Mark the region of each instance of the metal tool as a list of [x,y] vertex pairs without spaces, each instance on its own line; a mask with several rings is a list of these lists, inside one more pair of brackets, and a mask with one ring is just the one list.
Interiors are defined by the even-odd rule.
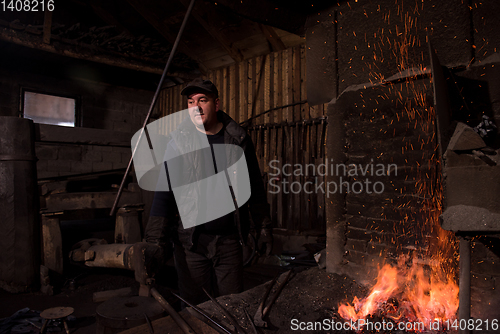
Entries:
[[284,280],[279,286],[275,292],[267,306],[264,307],[267,298],[274,284],[277,280],[278,276],[276,276],[273,280],[265,293],[261,303],[254,317],[254,324],[259,327],[268,328],[268,323],[264,319],[269,313],[271,307],[278,297],[285,285],[289,279],[293,270],[289,270]]
[[258,331],[256,326],[255,325],[253,320],[248,312],[246,308],[244,308],[244,311],[249,322],[252,327],[254,334],[259,334],[259,331]]
[[144,315],[144,316],[148,325],[149,330],[150,334],[154,334],[154,328],[153,330],[152,324],[149,318],[145,312]]
[[158,301],[165,311],[167,311],[172,318],[183,331],[186,334],[195,334],[194,330],[188,325],[185,321],[175,310],[163,297],[155,288],[151,288],[150,292],[153,297]]
[[158,85],[142,127],[136,146],[133,149],[132,155],[130,159],[120,185],[113,205],[110,213],[110,217],[114,215],[116,210],[127,178],[132,166],[133,158],[145,131],[146,127],[148,123],[160,92],[165,78],[171,63],[174,57],[177,48],[191,12],[194,6],[195,0],[191,0],[182,23],[179,31],[169,55],[168,59]]
[[203,288],[202,288],[205,293],[217,307],[229,321],[234,327],[238,333],[247,334],[244,330],[238,323],[230,313],[214,298]]
[[218,323],[209,316],[202,311],[194,305],[189,302],[180,296],[172,292],[172,294],[185,303],[189,306],[194,310],[204,317],[219,328],[224,332],[228,334],[233,334],[231,331],[221,324]]

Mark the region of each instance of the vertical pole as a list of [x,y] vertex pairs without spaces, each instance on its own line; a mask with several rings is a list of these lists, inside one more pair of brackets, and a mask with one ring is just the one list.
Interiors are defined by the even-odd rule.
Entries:
[[458,313],[459,323],[459,334],[466,334],[470,333],[466,326],[461,326],[461,320],[463,319],[467,322],[470,318],[470,308],[471,304],[470,289],[471,278],[470,280],[471,260],[471,250],[470,241],[464,237],[459,237],[459,253],[460,257],[459,262],[459,309]]
[[132,151],[132,155],[130,159],[116,196],[113,206],[110,213],[110,217],[114,215],[120,199],[126,179],[130,171],[135,153],[144,133],[150,117],[154,108],[160,91],[164,80],[174,56],[182,35],[188,19],[192,10],[194,6],[195,0],[191,0],[185,16],[171,51],[156,91],[154,95],[148,112],[135,147],[134,147]]

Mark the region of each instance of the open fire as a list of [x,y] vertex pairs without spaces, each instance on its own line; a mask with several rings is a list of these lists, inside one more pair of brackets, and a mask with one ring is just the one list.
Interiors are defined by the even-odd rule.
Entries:
[[[394,265],[386,263],[379,269],[376,281],[366,297],[362,298],[354,297],[353,301],[339,305],[338,313],[344,320],[363,324],[370,323],[369,319],[379,319],[384,322],[390,322],[394,329],[399,329],[405,332],[439,332],[451,330],[457,321],[458,299],[459,288],[456,282],[456,241],[453,234],[441,229],[438,218],[442,211],[442,196],[440,160],[437,150],[437,137],[434,133],[435,123],[435,109],[426,102],[425,92],[429,88],[416,85],[414,77],[431,72],[420,62],[425,59],[424,54],[413,54],[413,46],[422,44],[418,38],[417,26],[418,6],[404,11],[403,1],[395,1],[398,6],[394,35],[390,28],[388,33],[381,29],[375,33],[375,37],[380,37],[380,45],[373,45],[375,64],[366,64],[373,79],[372,83],[381,82],[389,92],[380,98],[394,100],[403,108],[404,121],[408,122],[408,128],[418,129],[430,135],[421,142],[422,147],[430,144],[435,148],[431,159],[427,163],[427,173],[417,166],[416,193],[412,195],[423,200],[422,212],[415,212],[413,216],[405,217],[400,223],[405,234],[420,236],[429,241],[426,248],[416,244],[412,255],[400,255]],[[378,68],[377,63],[385,59],[376,53],[388,48],[392,49],[394,57],[390,61],[396,61],[400,70],[399,78],[404,80],[403,89],[412,92],[412,98],[402,98],[409,95],[397,90],[398,86],[384,81],[383,75],[377,73],[373,70]],[[407,151],[413,150],[412,144],[408,142],[405,146]],[[402,250],[404,246],[398,244],[398,240],[394,240],[397,249]],[[362,326],[358,330],[371,330]],[[389,14],[384,19],[389,24]],[[403,324],[419,324],[407,327]],[[398,117],[397,122],[403,121]],[[378,333],[382,330],[375,328]]]
[[[338,312],[342,318],[359,323],[359,319],[365,319],[370,316],[390,320],[397,324],[394,328],[406,328],[408,332],[418,332],[426,330],[449,329],[456,317],[458,306],[458,287],[454,281],[447,278],[443,272],[431,268],[425,268],[414,259],[409,264],[406,257],[400,257],[397,267],[386,264],[379,271],[376,283],[366,298],[360,299],[354,297],[353,303],[340,305]],[[410,328],[405,324],[411,324]]]

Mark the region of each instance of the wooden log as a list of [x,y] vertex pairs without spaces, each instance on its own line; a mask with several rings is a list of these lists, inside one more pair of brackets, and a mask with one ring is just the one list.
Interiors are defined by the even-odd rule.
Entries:
[[[114,202],[116,196],[116,192],[102,192],[94,193],[74,193],[52,194],[46,197],[46,208],[47,212],[54,212],[68,210],[90,209],[111,208]],[[137,204],[141,202],[140,193],[138,192],[123,192],[118,205],[122,206],[126,204]]]
[[63,273],[63,265],[62,242],[62,236],[61,234],[59,218],[51,216],[42,215],[42,233],[43,261],[43,265],[49,269],[62,275]]

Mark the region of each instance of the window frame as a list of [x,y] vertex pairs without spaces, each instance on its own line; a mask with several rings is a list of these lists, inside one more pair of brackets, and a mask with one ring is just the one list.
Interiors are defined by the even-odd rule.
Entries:
[[[20,117],[25,118],[24,107],[25,109],[25,94],[26,92],[38,94],[42,94],[57,97],[73,99],[75,100],[75,108],[74,123],[74,127],[81,127],[82,123],[81,106],[81,100],[80,96],[71,94],[58,93],[54,93],[53,91],[33,88],[27,87],[21,87],[20,98],[20,109],[19,113]],[[60,125],[53,124],[35,123],[38,124],[58,126],[62,126]]]

